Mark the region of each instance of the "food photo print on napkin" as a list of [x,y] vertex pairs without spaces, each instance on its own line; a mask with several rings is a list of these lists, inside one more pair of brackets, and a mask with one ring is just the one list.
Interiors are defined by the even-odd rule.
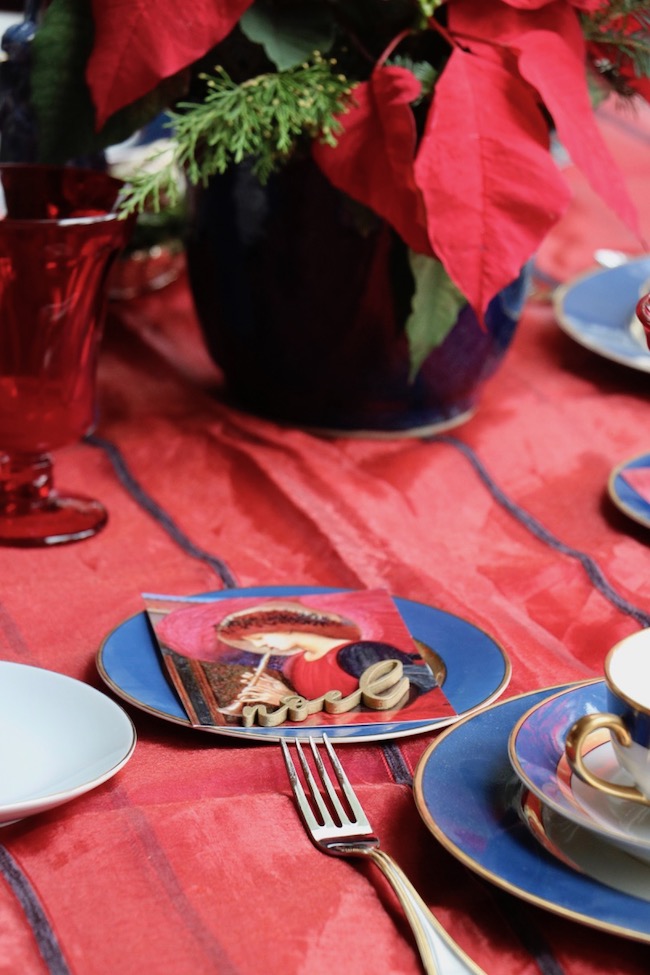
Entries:
[[193,727],[251,726],[365,724],[454,717],[455,711],[438,684],[435,652],[412,638],[391,595],[382,589],[263,597],[230,597],[211,600],[144,595],[147,615],[166,669]]

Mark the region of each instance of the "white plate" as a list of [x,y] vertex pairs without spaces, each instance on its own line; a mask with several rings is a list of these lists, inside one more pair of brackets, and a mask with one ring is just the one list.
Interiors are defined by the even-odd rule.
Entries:
[[527,789],[522,797],[522,814],[533,835],[543,847],[559,860],[595,880],[613,889],[650,903],[650,865],[627,853],[615,845],[598,838],[594,833],[575,824],[548,807]]
[[0,824],[6,824],[64,803],[88,791],[113,776],[129,759],[135,746],[136,736],[132,722],[123,709],[101,692],[82,682],[52,671],[10,662],[0,662]]
[[[636,857],[650,860],[650,808],[630,801],[613,798],[586,784],[571,772],[564,751],[566,736],[572,724],[585,714],[608,710],[605,681],[597,681],[575,687],[542,701],[521,717],[513,729],[509,743],[510,760],[521,781],[548,806],[572,822],[585,828]],[[629,784],[631,779],[620,769],[609,740],[609,732],[591,735],[585,753],[585,762],[595,774],[615,782]]]
[[650,257],[643,257],[612,268],[602,269],[587,273],[557,289],[554,298],[554,305],[557,321],[562,330],[582,346],[610,360],[644,372],[650,372],[650,353],[641,327],[634,327],[636,322],[635,309],[650,274]]

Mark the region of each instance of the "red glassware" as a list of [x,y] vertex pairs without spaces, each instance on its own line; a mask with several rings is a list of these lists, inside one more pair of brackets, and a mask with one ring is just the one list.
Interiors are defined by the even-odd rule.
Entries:
[[636,314],[645,331],[646,339],[649,350],[650,348],[650,293],[642,297],[639,301],[636,307]]
[[115,207],[122,183],[102,173],[68,167],[8,164],[0,166],[0,189],[4,195],[4,215],[0,220],[0,544],[26,546],[48,545],[90,537],[103,527],[108,517],[100,502],[83,496],[60,494],[54,490],[51,452],[84,436],[94,428],[97,357],[103,323],[108,272],[131,234],[132,220],[120,219]]

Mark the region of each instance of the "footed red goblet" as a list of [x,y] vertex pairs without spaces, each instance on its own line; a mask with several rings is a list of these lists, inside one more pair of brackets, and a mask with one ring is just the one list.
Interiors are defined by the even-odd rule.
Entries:
[[105,308],[107,274],[131,234],[132,220],[121,219],[115,208],[122,183],[100,172],[70,167],[6,164],[0,167],[0,544],[19,546],[49,545],[83,539],[97,533],[107,521],[107,511],[97,499],[57,492],[54,487],[52,452],[83,437],[93,429],[96,419],[96,366]]
[[646,339],[649,348],[650,350],[650,292],[641,297],[636,306],[636,314],[645,331]]

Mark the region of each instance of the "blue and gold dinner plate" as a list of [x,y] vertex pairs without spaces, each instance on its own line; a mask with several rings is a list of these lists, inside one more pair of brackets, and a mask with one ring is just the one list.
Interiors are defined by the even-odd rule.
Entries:
[[[451,717],[359,724],[309,725],[309,734],[317,737],[324,732],[339,742],[388,739],[432,731],[488,705],[502,693],[510,680],[511,664],[502,647],[488,634],[462,618],[431,606],[394,596],[394,601],[413,638],[426,644],[443,662],[445,675],[441,688],[457,714]],[[97,666],[102,679],[122,699],[149,713],[174,723],[192,727],[175,692],[167,680],[146,614],[142,612],[126,620],[106,637],[97,653]],[[201,729],[209,732],[241,738],[269,741],[305,736],[299,723],[289,722],[275,727],[267,727],[231,725]],[[281,586],[222,590],[199,598],[203,601],[237,597],[279,597],[335,592],[332,588]]]

